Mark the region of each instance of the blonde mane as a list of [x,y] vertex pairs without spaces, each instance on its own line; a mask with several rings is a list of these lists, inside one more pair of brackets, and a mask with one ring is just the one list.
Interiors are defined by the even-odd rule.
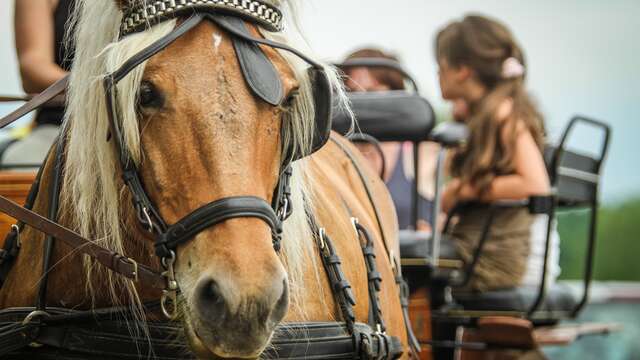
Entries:
[[[172,30],[176,21],[167,21],[143,32],[118,40],[118,31],[122,14],[113,1],[77,0],[75,20],[77,26],[75,59],[68,92],[68,103],[65,125],[68,136],[62,202],[73,220],[72,226],[83,235],[116,252],[125,253],[122,210],[132,205],[123,201],[124,185],[115,175],[118,163],[112,142],[107,142],[108,120],[102,81],[104,75],[116,69],[134,54]],[[283,260],[288,270],[293,300],[304,291],[304,277],[305,261],[315,261],[313,238],[304,209],[303,201],[313,199],[311,192],[312,185],[306,171],[305,160],[295,162],[292,183],[294,213],[284,225]],[[293,68],[300,83],[300,93],[293,107],[285,116],[283,123],[288,125],[284,141],[296,149],[309,149],[312,141],[314,113],[311,84],[306,74],[307,64],[285,52],[280,52]],[[145,158],[141,152],[139,127],[135,109],[136,94],[145,68],[143,63],[118,84],[124,139],[134,161],[143,168]],[[282,42],[308,53],[308,48],[294,20],[287,24],[287,30],[280,34],[263,32],[265,37]],[[115,302],[115,294],[126,288],[133,303],[140,303],[133,283],[108,274],[110,288]],[[327,71],[341,103],[347,103],[336,72],[328,66]],[[296,18],[296,10],[291,1],[270,0],[281,7],[290,20]],[[87,287],[91,294],[91,275],[98,271],[108,272],[86,260]]]

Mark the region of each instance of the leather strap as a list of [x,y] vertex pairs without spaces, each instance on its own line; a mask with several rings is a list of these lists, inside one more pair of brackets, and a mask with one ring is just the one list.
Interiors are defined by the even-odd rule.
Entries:
[[382,311],[378,294],[381,290],[381,285],[382,279],[381,274],[377,271],[376,258],[374,244],[368,231],[360,224],[356,221],[354,221],[354,225],[359,237],[361,240],[361,246],[367,270],[368,285],[370,304],[370,315],[372,318],[373,322],[372,326],[379,327],[379,331],[384,332],[387,330],[382,315]]
[[352,333],[355,322],[355,313],[352,307],[356,305],[356,300],[349,282],[346,278],[342,270],[340,257],[336,252],[332,240],[326,233],[324,228],[319,228],[312,212],[308,208],[306,209],[318,246],[320,255],[331,289],[334,298],[341,311],[343,319],[350,332]]
[[165,289],[166,285],[166,281],[165,277],[144,265],[138,264],[133,260],[102,247],[72,231],[30,210],[24,208],[3,196],[0,196],[0,211],[29,225],[64,242],[75,249],[78,253],[82,253],[90,256],[100,263],[113,271],[122,275],[131,280],[139,280],[147,285],[157,289]]
[[269,225],[272,230],[276,232],[278,236],[282,233],[282,224],[271,206],[264,200],[260,198],[251,196],[242,196],[224,198],[214,202],[209,203],[187,215],[175,224],[170,226],[166,232],[161,235],[156,243],[156,252],[159,257],[166,257],[170,256],[170,250],[185,242],[206,229],[233,218],[246,218],[250,217],[262,220]]
[[[52,181],[50,183],[50,193],[48,218],[53,221],[57,221],[61,185],[62,181],[62,172],[64,157],[64,149],[66,141],[65,134],[63,133],[58,136],[55,145],[55,161]],[[51,262],[55,244],[55,238],[47,234],[44,247],[42,276],[39,284],[39,288],[36,305],[37,310],[44,310],[46,307],[46,300],[48,280],[49,274],[52,266]]]
[[0,128],[3,128],[19,119],[37,109],[65,91],[67,87],[69,79],[69,75],[67,75],[59,80],[39,94],[35,96],[29,101],[0,120]]
[[357,172],[366,191],[368,197],[373,208],[379,227],[385,249],[394,269],[396,279],[396,283],[399,287],[400,293],[400,298],[403,310],[403,318],[405,325],[410,346],[413,353],[417,356],[420,352],[420,345],[411,325],[408,311],[409,301],[409,294],[408,287],[402,276],[401,267],[396,258],[392,257],[385,237],[380,215],[378,209],[375,205],[371,190],[365,176],[351,151],[332,136],[330,139],[341,149],[350,160]]

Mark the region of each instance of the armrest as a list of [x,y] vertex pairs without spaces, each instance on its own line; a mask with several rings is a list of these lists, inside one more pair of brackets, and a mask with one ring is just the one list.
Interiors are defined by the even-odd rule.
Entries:
[[469,131],[467,126],[461,123],[449,121],[436,126],[431,133],[429,139],[432,141],[440,144],[444,147],[456,147],[466,142],[469,136]]
[[402,230],[399,232],[400,254],[402,258],[427,258],[429,255],[429,248],[432,238],[432,234],[428,232],[409,230]]

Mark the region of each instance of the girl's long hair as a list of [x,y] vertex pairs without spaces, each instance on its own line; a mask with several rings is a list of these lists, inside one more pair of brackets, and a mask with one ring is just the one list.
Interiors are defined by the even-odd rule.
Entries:
[[[521,120],[538,145],[542,150],[544,134],[543,118],[534,105],[524,87],[525,73],[520,76],[504,76],[503,69],[506,60],[513,57],[526,69],[525,57],[522,50],[507,27],[497,21],[478,15],[470,15],[459,21],[451,23],[439,32],[436,39],[436,56],[438,61],[445,59],[451,67],[467,66],[472,69],[476,78],[487,88],[487,93],[479,103],[470,105],[471,113],[467,121],[470,131],[470,137],[466,145],[454,153],[451,163],[451,174],[476,188],[482,198],[490,189],[491,183],[496,176],[512,173],[513,169],[518,124]],[[498,108],[508,99],[513,100],[513,112],[504,120],[497,119]],[[502,141],[501,136],[506,133],[508,137]]]

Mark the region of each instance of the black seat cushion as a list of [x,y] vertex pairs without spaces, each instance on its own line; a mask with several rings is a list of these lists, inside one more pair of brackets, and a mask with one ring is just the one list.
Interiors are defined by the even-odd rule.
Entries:
[[[491,311],[504,311],[527,312],[533,304],[536,298],[538,291],[537,287],[526,286],[512,289],[500,290],[484,292],[454,292],[454,299],[466,310]],[[550,287],[547,292],[545,299],[539,308],[539,311],[567,312],[572,310],[576,305],[577,301],[570,287],[566,284],[558,283]]]
[[431,243],[432,234],[428,232],[424,232],[411,230],[401,230],[399,233],[400,253],[402,258],[426,258],[429,254],[429,247]]

